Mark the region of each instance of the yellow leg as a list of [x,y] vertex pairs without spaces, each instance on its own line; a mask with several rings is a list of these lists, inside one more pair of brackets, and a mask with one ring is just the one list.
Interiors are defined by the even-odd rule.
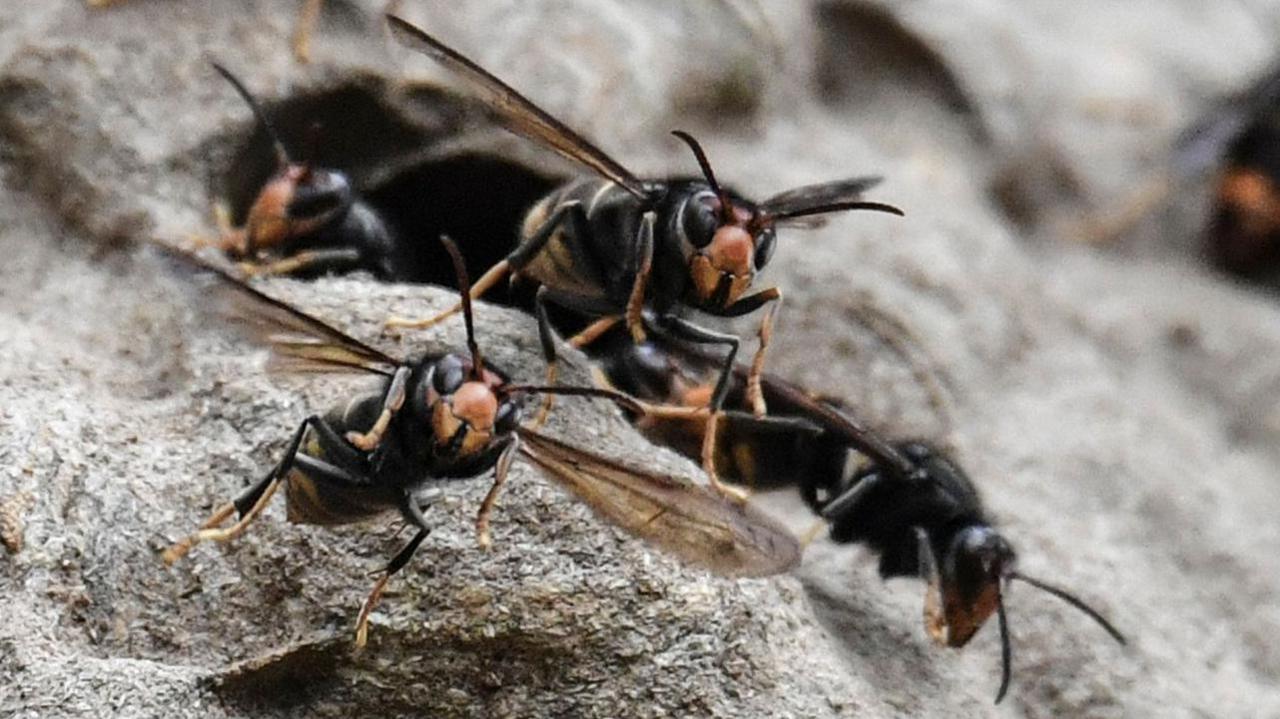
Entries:
[[625,310],[626,325],[635,343],[639,344],[646,340],[643,322],[643,313],[645,292],[651,273],[654,248],[654,226],[657,214],[651,210],[644,213],[637,239],[636,249],[639,253],[639,263]]
[[[197,541],[194,533],[166,549],[162,556],[164,562],[168,565],[172,565],[179,559],[187,554]],[[235,510],[234,502],[227,502],[216,510],[208,519],[199,526],[199,530],[206,530],[219,526],[228,518],[234,514]]]
[[1083,242],[1096,245],[1109,244],[1121,238],[1146,217],[1173,192],[1173,180],[1168,170],[1162,170],[1141,184],[1137,189],[1126,196],[1122,205],[1111,213],[1101,217],[1096,217],[1076,225],[1072,234]]
[[568,344],[575,349],[581,349],[595,342],[598,338],[611,329],[624,317],[620,315],[611,315],[598,319],[592,323],[568,340]]
[[710,415],[706,405],[700,406],[670,405],[666,404],[655,405],[636,400],[645,416],[664,418],[686,419],[698,417],[706,417]]
[[[424,329],[432,327],[462,310],[462,305],[460,301],[448,309],[434,316],[425,319],[417,320],[400,317],[390,317],[385,321],[384,326],[390,328]],[[470,293],[471,299],[477,299],[494,286],[510,272],[510,264],[504,260],[491,267],[472,287]]]
[[[555,403],[555,395],[549,393],[543,395],[543,400],[539,410],[532,423],[532,429],[536,430],[541,428],[546,422]],[[558,378],[558,365],[555,361],[548,363],[545,378],[545,385],[549,387],[554,386]]]
[[234,227],[229,209],[223,201],[215,201],[212,205],[212,215],[216,230],[216,236],[211,236],[204,234],[194,234],[188,235],[188,243],[194,251],[209,247],[213,247],[234,257],[242,256],[247,245],[247,229]]
[[747,381],[746,396],[753,413],[757,417],[764,417],[767,412],[767,408],[761,387],[761,377],[763,373],[765,354],[772,337],[774,316],[780,299],[766,312],[759,330],[759,347],[753,358]]
[[236,268],[247,277],[259,277],[288,274],[311,264],[314,260],[313,254],[305,251],[295,255],[281,260],[260,262],[250,261],[236,262]]
[[394,414],[400,407],[392,409],[384,409],[372,428],[367,432],[346,432],[345,439],[360,450],[368,452],[377,448]]
[[293,50],[296,61],[304,64],[310,62],[310,41],[324,0],[304,0],[303,8],[300,13],[293,38]]
[[235,505],[231,502],[227,502],[214,512],[214,514],[200,526],[201,530],[214,528],[219,526],[235,512]]
[[484,550],[488,550],[492,544],[489,529],[491,512],[506,482],[510,467],[515,455],[513,448],[509,446],[499,458],[495,471],[494,482],[482,502],[476,518],[475,525],[478,545]]
[[719,413],[713,412],[708,414],[701,452],[702,465],[705,472],[713,489],[726,498],[744,505],[750,497],[750,493],[745,490],[725,484],[719,479],[715,464],[716,435]]
[[643,324],[643,314],[644,292],[649,278],[651,267],[651,256],[646,255],[646,259],[636,276],[625,310],[626,325],[632,336],[635,343],[644,343],[646,336]]
[[356,650],[363,649],[367,642],[369,618],[371,613],[380,602],[383,593],[391,577],[391,573],[383,572],[364,602],[357,619],[355,642]]
[[171,565],[184,556],[196,545],[204,541],[224,542],[232,540],[242,534],[264,509],[280,486],[282,479],[277,479],[271,483],[251,509],[235,524],[225,529],[214,528],[234,510],[233,506],[229,512],[226,506],[222,508],[202,526],[201,530],[174,544],[163,553],[162,557],[166,564]]

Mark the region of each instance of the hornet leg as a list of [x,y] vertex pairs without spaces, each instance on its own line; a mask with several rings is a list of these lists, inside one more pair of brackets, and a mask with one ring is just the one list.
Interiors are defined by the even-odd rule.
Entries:
[[[607,301],[555,290],[546,286],[541,286],[535,296],[535,312],[537,319],[541,346],[547,366],[545,382],[547,386],[555,386],[558,375],[558,357],[556,349],[557,336],[547,313],[547,304],[551,303],[574,311],[589,315],[606,315],[615,310]],[[554,395],[548,394],[544,396],[541,408],[533,421],[533,428],[539,428],[544,424],[554,404]]]
[[626,306],[626,323],[635,343],[639,344],[645,341],[645,335],[643,317],[644,293],[651,273],[654,240],[653,238],[655,214],[652,210],[644,214],[636,243],[636,256],[633,263],[633,269],[635,276],[631,293]]
[[728,317],[737,317],[747,314],[772,301],[782,299],[782,291],[774,286],[743,298],[725,308],[719,316]]
[[406,384],[411,371],[411,367],[403,366],[398,369],[393,377],[386,395],[381,413],[371,428],[366,432],[349,432],[345,435],[345,439],[359,449],[368,452],[377,448],[395,413],[402,408],[406,395]]
[[292,42],[295,60],[300,63],[308,63],[310,59],[310,41],[324,0],[305,0],[304,5],[299,15]]
[[609,315],[596,320],[568,340],[567,344],[576,349],[581,349],[591,344],[623,320],[625,316],[619,315]]
[[758,334],[759,338],[759,347],[753,358],[748,375],[745,393],[747,402],[756,418],[764,418],[767,412],[767,408],[761,387],[761,377],[763,373],[765,353],[772,337],[773,325],[776,314],[780,307],[781,297],[774,303],[763,317]]
[[[759,333],[762,344],[753,361],[746,391],[748,400],[751,404],[753,411],[762,416],[767,411],[759,387],[761,374],[763,370],[764,353],[771,335],[773,317],[772,312],[763,319]],[[741,299],[724,309],[722,316],[729,317],[737,317],[747,314],[772,301],[782,301],[782,291],[776,287],[766,289]],[[726,366],[725,372],[732,372],[732,363]]]
[[716,332],[695,325],[681,318],[669,315],[661,318],[664,328],[677,338],[701,344],[726,344],[730,348],[722,367],[709,405],[701,452],[702,465],[713,487],[724,496],[739,502],[745,502],[748,496],[745,491],[727,485],[720,480],[714,463],[718,419],[726,395],[729,389],[735,360],[740,346],[740,339],[735,335]]
[[[590,232],[585,211],[577,200],[561,204],[539,228],[510,254],[483,274],[472,286],[470,294],[472,299],[477,299],[503,279],[510,272],[518,272],[541,252],[563,222],[567,220],[573,224],[575,233]],[[460,311],[463,305],[460,301],[448,309],[431,317],[420,320],[392,317],[385,321],[385,327],[392,328],[426,329],[435,325]]]
[[367,644],[368,625],[371,612],[376,608],[391,577],[408,563],[431,530],[419,506],[411,495],[406,494],[402,500],[401,511],[407,521],[418,528],[418,532],[392,559],[381,571],[381,575],[363,604],[357,619],[355,643],[356,650],[362,648]]
[[208,247],[213,247],[234,257],[242,257],[247,255],[248,234],[246,228],[235,228],[231,219],[230,209],[223,200],[214,200],[211,209],[216,231],[214,236],[198,233],[189,235],[187,239],[189,244],[195,251]]
[[[336,439],[342,444],[335,431],[319,416],[313,415],[304,420],[296,431],[284,456],[269,473],[231,502],[217,509],[211,517],[202,524],[199,531],[177,542],[166,550],[162,556],[166,564],[172,565],[190,551],[195,545],[205,541],[225,542],[238,537],[265,508],[287,474],[297,463],[301,443],[308,428],[313,427],[321,434]],[[359,479],[338,468],[310,457],[307,470],[321,478],[347,483],[360,483]],[[239,521],[227,528],[217,527],[234,513],[241,515]]]
[[519,445],[519,435],[512,435],[511,439],[499,457],[495,467],[494,482],[482,502],[476,517],[475,527],[479,546],[486,551],[492,544],[489,532],[490,514],[504,486],[512,463],[516,455]]
[[729,391],[734,365],[740,346],[740,338],[732,334],[718,332],[701,327],[674,315],[667,315],[660,318],[661,328],[676,338],[699,344],[726,344],[729,349],[719,373],[710,404],[710,408],[713,413],[720,410]]
[[328,268],[336,269],[357,266],[361,260],[361,252],[355,249],[330,249],[326,250],[305,250],[282,259],[259,262],[250,261],[237,263],[237,267],[249,277],[288,275],[305,269]]

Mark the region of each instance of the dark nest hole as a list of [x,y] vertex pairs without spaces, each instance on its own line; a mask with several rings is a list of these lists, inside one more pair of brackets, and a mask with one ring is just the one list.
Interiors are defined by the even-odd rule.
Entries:
[[[466,107],[442,94],[423,105],[437,115],[438,127],[430,129],[406,120],[403,112],[385,102],[382,87],[373,80],[265,104],[265,110],[293,160],[347,173],[361,198],[375,209],[397,237],[399,276],[406,281],[457,287],[452,265],[438,238],[442,233],[451,236],[461,247],[473,280],[512,250],[526,211],[561,181],[508,158],[473,147],[450,154],[432,153],[433,148],[487,128],[458,118],[472,119]],[[258,193],[277,168],[268,133],[255,124],[247,137],[233,139],[221,185],[214,190],[227,202],[234,222],[241,223]],[[485,296],[488,301],[514,304],[504,285]]]
[[[460,247],[473,280],[508,254],[514,248],[519,229],[529,208],[554,188],[559,182],[517,163],[492,155],[477,153],[465,153],[419,164],[401,172],[364,195],[393,227],[402,246],[399,255],[405,277],[413,281],[457,288],[453,266],[438,237],[447,233]],[[528,297],[511,297],[504,282],[484,297],[491,302],[529,306]]]
[[[382,90],[373,79],[340,86],[323,92],[299,95],[277,102],[263,102],[264,110],[293,160],[347,172],[358,188],[379,168],[391,163],[395,158],[419,147],[429,139],[427,131],[408,122],[381,99]],[[214,189],[229,206],[235,223],[241,222],[258,193],[277,168],[270,138],[265,130],[253,121],[246,106],[244,113],[247,132],[241,130],[228,141],[233,148],[224,167],[220,185]]]

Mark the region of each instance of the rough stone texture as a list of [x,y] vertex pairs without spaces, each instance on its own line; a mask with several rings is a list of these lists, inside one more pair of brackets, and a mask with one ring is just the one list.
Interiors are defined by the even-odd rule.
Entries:
[[[0,551],[0,714],[23,716],[346,716],[357,711],[387,715],[710,716],[1268,716],[1280,713],[1280,561],[1277,557],[1280,314],[1273,297],[1227,284],[1189,260],[1194,227],[1166,212],[1143,230],[1169,238],[1140,252],[1111,252],[1075,243],[1078,227],[1148,178],[1182,124],[1261,67],[1280,19],[1276,7],[1185,2],[1095,3],[708,4],[547,2],[404,7],[641,171],[691,170],[691,159],[664,131],[683,126],[702,136],[719,173],[753,194],[855,172],[885,173],[881,197],[908,209],[907,220],[865,215],[838,219],[811,236],[787,232],[768,277],[789,293],[772,362],[777,372],[846,397],[885,429],[947,440],[976,478],[1027,570],[1079,589],[1134,638],[1123,650],[1058,602],[1023,587],[1010,597],[1017,674],[1007,706],[992,711],[999,647],[990,628],[962,652],[934,649],[922,634],[918,582],[881,583],[864,553],[818,542],[795,578],[730,582],[682,569],[610,529],[525,467],[518,471],[496,517],[494,552],[476,550],[468,522],[486,483],[464,484],[431,511],[439,526],[376,616],[369,649],[349,655],[350,626],[372,569],[399,544],[388,523],[332,531],[287,525],[278,506],[233,547],[202,547],[170,571],[156,553],[274,459],[295,422],[361,382],[265,378],[255,357],[192,311],[200,301],[130,241],[207,231],[207,168],[240,149],[249,125],[241,104],[206,68],[206,53],[233,63],[269,100],[354,86],[390,108],[404,132],[369,140],[356,176],[375,179],[381,166],[428,154],[456,135],[548,169],[565,166],[509,138],[493,139],[480,112],[432,86],[441,72],[383,42],[376,20],[381,2],[328,2],[310,67],[296,66],[286,51],[296,2],[199,3],[134,0],[97,12],[70,0],[0,6],[0,227],[1,505],[22,507],[21,552]],[[372,338],[383,315],[443,305],[445,292],[347,281],[268,283],[266,288]],[[954,387],[949,428],[928,404],[903,360],[852,321],[867,302],[901,319]],[[608,408],[566,402],[554,427],[573,440],[635,461],[655,456]],[[492,355],[525,379],[540,376],[530,320],[483,305],[480,327]],[[461,339],[453,325],[399,348],[438,349]]]

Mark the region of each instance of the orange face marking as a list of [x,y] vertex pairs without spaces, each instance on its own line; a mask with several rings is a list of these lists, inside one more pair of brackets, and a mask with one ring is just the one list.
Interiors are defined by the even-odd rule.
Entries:
[[1223,177],[1219,186],[1218,197],[1222,204],[1235,210],[1242,228],[1247,234],[1264,235],[1280,230],[1280,190],[1266,175],[1254,170],[1236,170]]
[[489,430],[493,427],[498,407],[497,399],[492,389],[485,383],[477,381],[464,382],[453,395],[452,404],[452,414],[468,424],[474,430]]
[[299,186],[313,181],[313,170],[306,165],[294,164],[286,167],[265,184],[250,208],[241,237],[227,239],[223,241],[228,251],[239,257],[244,257],[251,247],[256,251],[269,250],[295,237],[315,231],[330,219],[330,212],[316,217],[289,217],[289,207]]
[[438,442],[444,444],[466,425],[467,432],[458,451],[462,455],[469,455],[484,449],[492,440],[498,405],[496,396],[490,384],[482,381],[470,381],[465,383],[454,392],[449,401],[437,401],[434,392],[429,393],[429,399],[433,401],[432,427]]
[[729,290],[724,304],[731,304],[744,294],[754,278],[753,260],[755,249],[755,239],[745,226],[750,216],[735,208],[735,218],[742,222],[720,226],[715,232],[711,241],[704,250],[694,255],[690,263],[690,272],[697,298],[705,303],[713,297],[723,277],[730,277]]
[[939,590],[931,586],[926,597],[925,619],[927,632],[936,643],[955,648],[963,647],[976,633],[990,616],[996,612],[998,600],[997,585],[993,582],[985,584],[971,600],[966,601],[954,587],[944,586]]
[[[268,249],[288,239],[291,233],[288,215],[288,205],[292,200],[297,181],[286,172],[270,180],[262,189],[249,211],[246,221],[246,243],[251,245],[256,249]],[[247,246],[242,245],[238,250],[241,254],[247,252]]]
[[754,239],[745,228],[734,225],[727,225],[717,229],[707,250],[712,265],[721,271],[737,276],[749,274],[754,250]]
[[719,281],[720,274],[718,270],[712,266],[710,259],[705,254],[695,254],[690,262],[690,273],[694,286],[695,296],[701,301],[705,302],[712,297]]

